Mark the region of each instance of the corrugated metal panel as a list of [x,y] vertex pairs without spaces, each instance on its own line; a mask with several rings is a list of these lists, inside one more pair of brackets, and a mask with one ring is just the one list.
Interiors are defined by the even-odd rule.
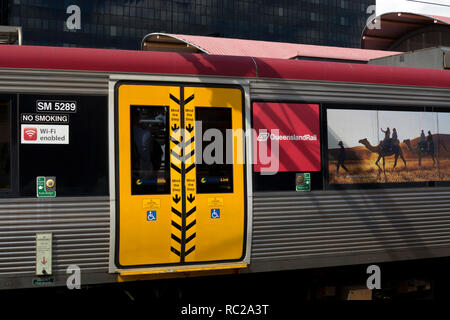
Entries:
[[86,94],[108,94],[108,74],[71,71],[72,72],[56,71],[24,70],[5,69],[3,70],[0,69],[0,92],[13,93],[22,92],[45,93]]
[[409,86],[395,86],[367,84],[347,83],[340,83],[313,81],[273,80],[252,80],[250,83],[250,89],[252,100],[305,101],[312,103],[340,102],[353,103],[381,104],[407,106],[419,106],[423,105],[428,106],[432,105],[437,106],[450,106],[450,91],[446,88],[420,88]]
[[369,64],[375,65],[386,66],[391,66],[412,67],[416,68],[437,69],[443,69],[445,64],[445,55],[450,49],[446,48],[434,47],[436,48],[429,48],[416,51],[407,52],[387,57],[383,57],[378,59],[369,60]]
[[54,272],[65,271],[68,265],[76,264],[83,270],[101,270],[107,272],[109,251],[109,217],[110,203],[108,197],[93,197],[91,198],[58,198],[49,200],[35,199],[0,199],[0,275],[15,274],[32,275],[35,271],[35,234],[39,232],[53,232],[53,268]]
[[[314,265],[311,260],[317,259],[324,263],[324,257],[328,260],[326,265],[339,265],[342,256],[351,256],[370,253],[375,256],[379,253],[385,256],[386,252],[410,252],[416,249],[430,249],[444,246],[450,248],[450,188],[424,188],[420,189],[357,190],[302,193],[290,192],[264,192],[254,193],[253,212],[252,263],[274,260],[297,259],[296,266],[302,268],[302,259],[309,258],[308,265]],[[339,256],[339,261],[334,259]]]

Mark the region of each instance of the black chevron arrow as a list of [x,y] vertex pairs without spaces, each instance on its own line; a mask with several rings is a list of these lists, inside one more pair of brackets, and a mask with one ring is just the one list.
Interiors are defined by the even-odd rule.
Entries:
[[178,141],[175,139],[171,137],[170,139],[173,143],[177,145],[181,143],[182,142]]
[[175,131],[179,129],[180,128],[176,125],[178,124],[174,124],[171,128],[174,132]]
[[196,211],[196,207],[194,207],[186,213],[186,217],[188,217]]
[[189,224],[187,225],[185,230],[187,231],[191,228],[196,224],[196,220],[194,220]]
[[171,168],[172,168],[177,172],[181,174],[181,169],[177,167],[177,166],[172,163],[171,164]]
[[185,142],[184,145],[187,146],[193,143],[194,141],[194,137],[195,139],[194,135],[192,138],[191,136],[191,139]]
[[[176,241],[181,244],[181,239],[175,235],[173,234],[171,234],[171,238],[175,240]],[[196,233],[192,234],[195,235],[195,234]]]
[[195,199],[195,195],[194,197],[191,193],[187,198],[187,199],[191,204]]
[[192,235],[187,238],[186,239],[186,243],[188,243],[196,237],[196,233],[193,233]]
[[180,231],[182,230],[182,227],[180,225],[173,221],[171,221],[171,225],[173,226]]
[[173,201],[176,203],[178,203],[181,199],[182,198],[178,196],[180,195],[176,194],[174,198],[173,196]]
[[194,95],[193,93],[190,97],[185,100],[184,99],[184,104],[187,104],[194,99]]
[[177,215],[179,217],[183,216],[182,215],[182,213],[177,210],[176,209],[172,207],[171,210],[171,211]]
[[187,167],[185,172],[187,173],[194,168],[195,168],[195,164],[192,164],[188,167]]
[[189,255],[189,254],[195,250],[195,245],[193,246],[188,250],[185,252],[185,256]]
[[[171,154],[179,160],[181,161],[183,160],[183,156],[178,154],[179,153],[176,153],[172,148],[171,153]],[[182,148],[181,153],[183,150]]]
[[171,246],[171,251],[177,255],[178,256],[180,256],[180,252],[176,249],[172,247]]
[[194,128],[190,123],[186,128],[186,129],[190,134]]
[[180,103],[179,99],[178,99],[174,96],[171,94],[170,95],[170,99],[172,100],[179,105]]

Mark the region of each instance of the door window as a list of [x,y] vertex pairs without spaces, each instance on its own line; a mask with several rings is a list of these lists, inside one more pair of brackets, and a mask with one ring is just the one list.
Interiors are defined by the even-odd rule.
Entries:
[[170,179],[168,143],[168,118],[167,107],[159,106],[131,106],[131,178],[131,189],[133,195],[154,194],[168,194],[170,186]]
[[7,191],[10,189],[10,178],[11,174],[10,161],[10,105],[9,101],[0,101],[0,191],[4,190]]
[[200,162],[197,166],[197,193],[233,193],[233,165],[231,160],[233,159],[233,151],[232,140],[230,137],[232,126],[231,108],[209,107],[210,108],[201,107],[196,107],[196,121],[201,123],[202,130],[196,134],[201,134],[201,137],[196,138],[197,143],[201,143],[201,148],[196,147],[198,157],[199,153],[202,157]]

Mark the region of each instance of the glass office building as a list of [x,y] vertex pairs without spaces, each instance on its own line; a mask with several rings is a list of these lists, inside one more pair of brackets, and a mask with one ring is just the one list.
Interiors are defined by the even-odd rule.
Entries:
[[148,33],[159,32],[248,39],[352,47],[359,47],[361,33],[368,17],[367,7],[374,4],[375,0],[218,0],[95,0],[88,1],[69,0],[0,0],[4,24],[23,27],[23,44],[86,47],[131,49],[139,49],[142,38]]

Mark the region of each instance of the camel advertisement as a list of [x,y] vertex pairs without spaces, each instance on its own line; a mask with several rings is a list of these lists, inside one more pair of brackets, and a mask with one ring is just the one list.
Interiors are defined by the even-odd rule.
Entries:
[[399,183],[437,181],[450,181],[450,113],[398,111],[361,110],[339,109],[327,109],[328,142],[328,168],[330,184],[359,184],[382,183]]

